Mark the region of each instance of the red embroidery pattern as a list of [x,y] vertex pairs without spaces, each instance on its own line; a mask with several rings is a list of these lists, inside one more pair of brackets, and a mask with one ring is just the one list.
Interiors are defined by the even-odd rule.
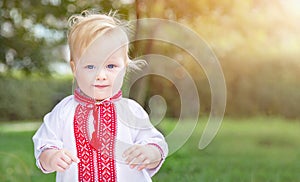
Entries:
[[[115,149],[116,129],[116,117],[115,108],[113,103],[109,101],[105,101],[92,107],[88,104],[84,105],[80,104],[76,107],[74,121],[74,129],[76,144],[78,158],[80,159],[80,163],[78,163],[78,177],[80,182],[116,182],[116,170],[114,156]],[[89,143],[88,126],[88,118],[92,111],[95,119],[94,124],[95,130],[92,134],[92,138]],[[82,101],[82,98],[78,98]]]
[[100,107],[100,111],[101,123],[100,132],[101,150],[100,148],[101,154],[101,165],[102,163],[101,169],[102,179],[105,179],[105,181],[113,181],[109,179],[116,179],[115,172],[114,150],[115,146],[116,128],[116,116],[114,106],[111,102],[105,102],[103,103],[104,107]]

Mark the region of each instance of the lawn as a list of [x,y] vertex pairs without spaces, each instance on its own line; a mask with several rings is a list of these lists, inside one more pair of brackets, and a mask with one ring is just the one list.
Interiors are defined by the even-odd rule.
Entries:
[[[227,182],[300,182],[300,131],[300,122],[275,118],[228,119],[230,118],[225,118],[219,131],[216,137],[208,147],[203,150],[199,150],[197,146],[206,121],[205,119],[201,120],[191,137],[188,140],[180,149],[168,157],[160,171],[153,177],[153,181],[165,182],[174,181]],[[44,175],[36,168],[33,156],[33,145],[31,139],[35,129],[40,123],[25,122],[24,124],[18,123],[9,124],[5,123],[0,124],[0,182],[11,181],[55,181],[55,176],[52,174]],[[170,120],[164,120],[158,127],[167,135],[173,128],[175,123]]]

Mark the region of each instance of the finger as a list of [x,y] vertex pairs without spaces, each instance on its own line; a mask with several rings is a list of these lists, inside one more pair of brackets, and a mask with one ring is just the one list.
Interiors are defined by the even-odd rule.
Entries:
[[129,167],[132,169],[139,165],[140,163],[136,160],[138,159],[134,159],[130,164],[129,162]]
[[68,151],[66,150],[63,151],[65,155],[66,155],[70,158],[71,162],[79,163],[80,161],[80,159],[76,156],[75,156]]
[[133,145],[135,146],[132,146],[125,150],[123,154],[123,157],[127,157],[128,156],[133,152],[136,150],[137,150],[138,146],[137,145]]
[[129,164],[131,168],[134,168],[139,165],[143,165],[144,161],[147,159],[145,155],[141,154],[138,156],[133,160],[132,160],[130,164]]
[[56,166],[55,171],[60,172],[64,172],[65,170],[65,169],[59,166]]
[[72,159],[67,155],[65,151],[62,151],[62,154],[61,159],[69,165],[72,163]]
[[63,161],[61,161],[57,164],[56,168],[57,166],[57,171],[62,172],[66,171],[70,166],[71,165],[69,165]]
[[142,164],[140,166],[139,165],[137,169],[140,171],[146,168],[147,168],[150,163],[150,161],[151,160],[148,159],[144,160]]
[[141,156],[141,151],[137,150],[136,150],[132,152],[128,155],[128,156],[126,160],[126,163],[129,164],[134,163],[134,161],[140,154]]
[[61,159],[57,159],[56,162],[55,160],[52,166],[52,167],[55,171],[59,171],[60,172],[65,171],[69,166],[66,162]]

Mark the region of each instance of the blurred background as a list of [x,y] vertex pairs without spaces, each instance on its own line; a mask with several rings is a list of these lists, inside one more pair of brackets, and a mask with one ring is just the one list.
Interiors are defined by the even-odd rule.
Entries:
[[[174,20],[196,31],[211,47],[217,56],[223,69],[228,89],[226,115],[231,116],[275,115],[290,118],[300,118],[300,108],[298,104],[300,100],[299,87],[300,69],[299,65],[300,51],[300,5],[298,0],[277,0],[273,1],[265,0],[256,1],[252,0],[239,1],[229,0],[216,1],[200,0],[181,2],[175,0],[165,1],[122,0],[118,1],[70,1],[52,0],[30,1],[2,1],[0,2],[1,12],[1,26],[0,69],[1,83],[0,98],[0,120],[40,119],[59,100],[66,95],[71,94],[71,81],[66,42],[67,20],[73,13],[79,13],[83,10],[93,8],[105,13],[113,9],[119,10],[119,14],[125,19],[132,20],[139,18],[160,18]],[[198,87],[201,103],[201,113],[208,113],[210,109],[210,92],[208,83],[205,75],[199,66],[195,66],[191,57],[182,51],[169,45],[155,42],[147,41],[147,46],[141,42],[135,44],[131,55],[135,56],[150,53],[159,53],[180,61],[193,77]],[[161,79],[154,78],[145,80],[143,86],[131,88],[133,93],[137,90],[142,90],[138,99],[141,104],[151,95],[158,93],[168,100],[168,116],[175,117],[180,103],[172,85]],[[146,85],[151,85],[152,89],[147,90]],[[186,37],[180,37],[183,41]],[[132,94],[133,98],[138,94]]]
[[[72,94],[72,77],[68,62],[69,57],[66,44],[67,18],[86,9],[94,9],[105,13],[117,9],[122,18],[129,20],[144,18],[159,18],[173,20],[194,30],[214,51],[222,67],[226,82],[227,92],[227,104],[222,128],[211,146],[203,151],[197,150],[197,142],[205,123],[200,124],[194,139],[175,154],[166,162],[160,174],[153,179],[159,181],[168,181],[188,179],[192,181],[300,181],[299,170],[300,148],[299,143],[300,93],[300,0],[189,0],[185,1],[173,0],[98,0],[85,1],[73,0],[29,0],[25,1],[9,0],[0,0],[0,106],[0,142],[1,174],[0,181],[13,181],[15,174],[26,172],[29,181],[35,181],[43,175],[35,169],[30,138],[46,113],[65,96]],[[201,103],[200,118],[205,122],[210,111],[210,87],[205,73],[186,52],[168,44],[149,40],[145,42],[141,41],[134,42],[130,53],[132,57],[153,53],[167,56],[178,61],[192,76],[197,86]],[[167,103],[166,121],[157,126],[165,133],[171,131],[180,110],[180,99],[174,85],[168,80],[154,76],[148,76],[137,81],[130,90],[130,97],[138,101],[148,111],[148,99],[155,95],[161,95]],[[15,147],[25,147],[23,153],[14,152]],[[26,145],[18,143],[27,136]],[[12,165],[11,161],[23,164],[18,167]],[[191,165],[195,160],[200,160],[197,164]],[[180,169],[181,165],[189,166],[184,169]],[[261,159],[267,159],[262,162],[255,162]],[[177,37],[183,41],[186,37]],[[195,155],[187,157],[190,153]]]

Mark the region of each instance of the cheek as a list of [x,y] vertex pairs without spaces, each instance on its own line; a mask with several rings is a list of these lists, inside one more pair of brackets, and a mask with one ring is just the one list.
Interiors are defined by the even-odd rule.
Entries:
[[113,84],[115,88],[116,89],[120,89],[122,87],[123,81],[125,74],[125,70],[126,69],[122,70],[116,74],[114,76],[113,80]]
[[85,85],[83,86],[89,85],[93,82],[94,78],[95,77],[93,73],[85,73],[85,72],[81,70],[77,70],[76,73],[75,77],[80,87],[81,84],[81,86]]
[[115,80],[116,79],[120,81],[123,81],[126,71],[126,69],[121,69],[116,76]]

